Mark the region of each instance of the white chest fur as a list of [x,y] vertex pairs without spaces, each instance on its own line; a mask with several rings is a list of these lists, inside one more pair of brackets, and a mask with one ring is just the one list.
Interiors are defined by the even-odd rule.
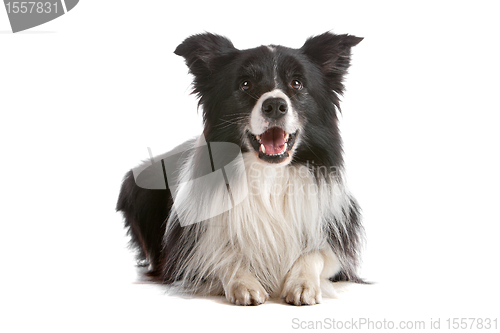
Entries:
[[[324,248],[327,244],[325,228],[332,220],[343,222],[343,211],[349,201],[343,187],[336,181],[317,180],[307,166],[284,166],[278,167],[259,161],[253,153],[246,153],[234,173],[228,174],[233,206],[229,209],[222,209],[223,212],[200,223],[190,229],[193,234],[185,236],[196,238],[195,245],[183,266],[184,276],[190,280],[207,281],[207,277],[231,274],[243,265],[250,270],[270,293],[280,292],[286,274],[301,254]],[[188,218],[197,214],[192,210],[228,204],[227,189],[224,184],[218,188],[213,188],[208,191],[197,189],[194,182],[186,182],[184,188],[175,196],[178,218]],[[189,161],[180,178],[189,174]],[[217,282],[211,281],[212,285],[211,289],[220,287]],[[327,227],[336,228],[342,227],[336,224]]]

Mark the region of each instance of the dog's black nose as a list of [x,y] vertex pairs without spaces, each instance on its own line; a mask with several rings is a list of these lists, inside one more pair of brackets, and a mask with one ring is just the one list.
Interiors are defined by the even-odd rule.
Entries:
[[282,98],[268,98],[263,102],[262,107],[262,111],[265,116],[270,118],[277,119],[278,119],[286,114],[288,110],[288,106],[286,101]]

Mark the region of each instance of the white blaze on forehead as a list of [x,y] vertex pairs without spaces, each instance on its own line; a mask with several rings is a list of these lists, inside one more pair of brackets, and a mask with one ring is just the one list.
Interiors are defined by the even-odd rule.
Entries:
[[292,106],[291,100],[289,98],[281,89],[275,89],[271,91],[263,94],[257,101],[252,110],[250,120],[250,130],[252,134],[256,135],[261,134],[267,130],[269,126],[269,120],[264,117],[262,113],[262,105],[264,101],[270,98],[281,98],[285,100],[288,106],[288,111],[284,117],[282,124],[284,130],[289,133],[293,133],[299,128],[298,123],[298,118],[296,113]]

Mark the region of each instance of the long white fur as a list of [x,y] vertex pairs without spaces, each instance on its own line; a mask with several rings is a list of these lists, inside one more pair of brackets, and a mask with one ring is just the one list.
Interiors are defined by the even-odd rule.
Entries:
[[[244,291],[246,285],[255,285],[253,278],[264,288],[256,291],[262,294],[263,289],[272,297],[279,297],[284,290],[285,278],[295,264],[298,272],[308,271],[303,267],[307,260],[299,260],[303,255],[310,255],[316,268],[310,278],[319,280],[324,293],[332,294],[332,286],[327,279],[340,271],[340,263],[327,242],[325,228],[335,231],[345,227],[347,220],[344,212],[349,210],[350,197],[343,184],[342,177],[337,173],[327,181],[320,177],[316,180],[310,168],[304,166],[274,165],[261,161],[254,152],[244,153],[240,162],[236,162],[229,180],[231,193],[235,196],[243,196],[239,191],[248,191],[245,199],[223,213],[196,224],[189,229],[192,234],[183,236],[195,239],[194,247],[182,264],[183,273],[181,283],[183,287],[196,292],[208,294],[225,294],[230,300],[244,304],[250,302],[255,288]],[[189,156],[180,173],[179,181],[185,183],[183,193],[173,193],[175,208],[167,223],[167,228],[172,228],[176,218],[183,220],[198,214],[194,210],[205,209],[227,203],[227,192],[225,183],[207,192],[196,188],[196,182],[190,182],[195,157]],[[200,193],[195,204],[189,193]],[[313,295],[314,301],[319,302],[322,295]],[[267,298],[267,294],[257,298],[256,303]],[[234,286],[239,283],[240,288]]]

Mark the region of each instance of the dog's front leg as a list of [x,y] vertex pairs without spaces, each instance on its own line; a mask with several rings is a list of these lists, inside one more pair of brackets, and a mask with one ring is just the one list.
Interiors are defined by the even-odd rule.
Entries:
[[268,298],[268,294],[254,275],[250,271],[246,265],[240,265],[235,269],[224,273],[221,278],[223,285],[226,298],[232,303],[238,305],[259,305],[264,303]]
[[282,296],[287,303],[297,305],[313,305],[321,302],[322,297],[321,292],[321,283],[328,283],[328,278],[336,274],[340,269],[340,263],[332,250],[329,248],[319,251],[314,251],[306,253],[299,257],[286,275],[284,285],[282,292]]

